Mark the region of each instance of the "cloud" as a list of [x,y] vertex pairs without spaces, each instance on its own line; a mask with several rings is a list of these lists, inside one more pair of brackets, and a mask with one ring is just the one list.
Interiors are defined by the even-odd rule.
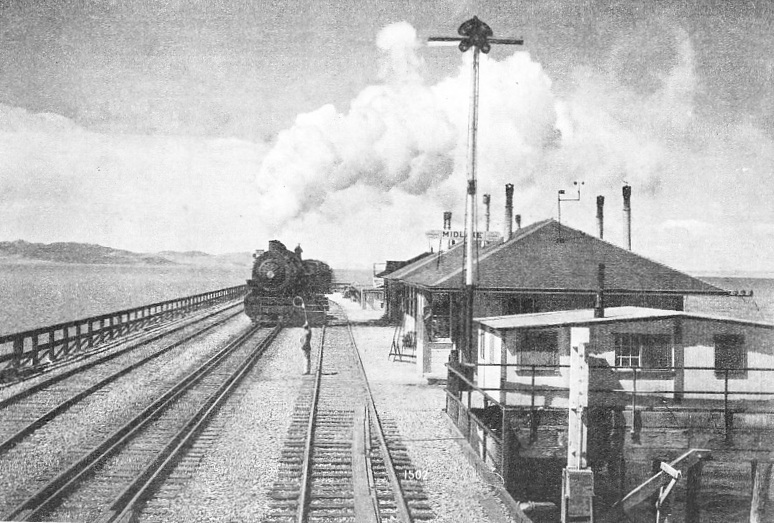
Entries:
[[0,235],[6,239],[22,238],[33,241],[83,241],[143,251],[170,249],[199,249],[217,252],[249,249],[256,222],[254,172],[265,150],[263,145],[242,140],[100,134],[83,129],[64,117],[47,114],[34,114],[18,108],[0,105],[0,193],[4,196],[0,209]]
[[[80,127],[66,118],[0,105],[0,235],[10,239],[21,237],[35,241],[80,240],[145,251],[166,249],[251,250],[276,237],[289,245],[300,242],[308,255],[342,266],[367,266],[378,260],[407,258],[429,248],[423,232],[441,227],[443,211],[453,211],[453,226],[461,229],[465,210],[471,53],[463,53],[457,71],[437,82],[428,81],[414,28],[404,22],[384,28],[376,42],[384,57],[378,82],[361,90],[345,108],[329,105],[298,115],[292,126],[279,133],[271,147],[247,140],[99,134]],[[774,145],[768,134],[749,122],[730,124],[697,111],[695,102],[704,89],[691,38],[682,28],[665,22],[661,28],[669,45],[659,51],[660,63],[641,86],[633,70],[620,64],[633,58],[647,62],[645,53],[622,37],[613,67],[599,69],[578,65],[567,74],[571,80],[559,91],[541,65],[521,50],[501,60],[482,55],[478,151],[478,194],[492,194],[492,229],[503,229],[504,183],[516,185],[514,210],[528,223],[556,215],[557,190],[571,189],[573,180],[585,181],[580,201],[562,205],[563,222],[594,234],[594,195],[607,195],[606,240],[615,242],[622,237],[620,188],[623,181],[633,185],[633,249],[681,269],[742,266],[755,271],[774,255],[768,227],[750,227],[750,222],[773,223],[769,204],[774,198],[774,185],[764,183],[774,166]]]
[[[577,65],[571,74],[573,88],[556,95],[551,79],[529,53],[519,51],[500,61],[482,54],[478,146],[478,193],[492,193],[492,229],[502,229],[503,185],[511,182],[516,186],[515,212],[522,214],[526,223],[556,215],[556,194],[558,189],[570,189],[574,180],[585,181],[581,202],[563,205],[563,218],[571,225],[594,233],[594,194],[608,195],[608,205],[620,209],[620,187],[625,181],[634,188],[634,249],[684,269],[703,264],[702,249],[733,257],[734,249],[712,247],[712,242],[726,241],[697,224],[724,220],[736,228],[744,227],[750,201],[761,210],[774,189],[761,189],[751,182],[772,166],[772,144],[765,134],[751,125],[722,126],[696,113],[696,97],[704,89],[696,72],[696,57],[691,39],[685,30],[664,20],[662,27],[668,44],[659,50],[660,65],[651,72],[645,88],[637,83],[633,70],[620,71],[639,50],[621,41],[626,51],[614,56],[622,64],[605,71]],[[282,132],[257,174],[263,218],[277,231],[300,231],[299,224],[314,224],[314,230],[332,230],[346,238],[358,238],[350,263],[412,255],[427,247],[422,232],[440,226],[442,210],[453,210],[455,224],[461,224],[464,213],[471,52],[463,54],[457,73],[432,85],[425,78],[415,32],[405,22],[385,28],[377,40],[384,57],[382,82],[363,89],[343,112],[330,105],[299,116],[292,127]],[[680,237],[666,233],[678,226],[704,231],[689,251],[682,250]],[[618,214],[608,210],[607,238],[622,238],[622,224]],[[381,243],[369,242],[362,231],[379,231]]]
[[[425,197],[424,204],[440,209],[443,204],[460,211],[458,197],[465,185],[466,167],[469,63],[462,63],[457,75],[435,85],[428,85],[422,78],[415,31],[408,24],[400,23],[383,29],[377,40],[384,53],[383,82],[366,88],[355,97],[346,112],[340,112],[330,105],[298,116],[294,125],[280,134],[275,145],[267,155],[258,174],[259,196],[265,220],[280,229],[293,220],[320,208],[332,195],[358,185]],[[480,127],[480,171],[495,176],[498,185],[515,176],[527,180],[535,175],[529,167],[556,138],[554,102],[550,81],[541,68],[523,52],[499,62],[482,57],[480,120],[487,123]],[[495,186],[486,181],[481,190],[489,190]]]

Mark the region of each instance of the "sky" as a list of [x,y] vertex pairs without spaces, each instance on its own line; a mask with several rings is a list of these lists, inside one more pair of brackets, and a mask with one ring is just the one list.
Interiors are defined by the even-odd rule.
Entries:
[[504,184],[515,185],[514,206],[524,225],[557,215],[557,190],[581,199],[562,204],[562,223],[596,235],[596,195],[605,195],[605,240],[623,244],[622,185],[632,185],[632,250],[675,268],[697,274],[774,273],[774,44],[773,1],[525,1],[493,2],[434,0],[354,1],[0,0],[0,240],[88,242],[141,252],[199,250],[215,254],[259,250],[274,238],[339,268],[365,268],[388,259],[406,259],[430,248],[425,231],[441,228],[443,211],[453,211],[453,228],[462,230],[465,211],[467,133],[472,52],[425,45],[428,36],[454,36],[460,24],[476,14],[500,37],[524,38],[524,46],[495,46],[481,61],[478,155],[479,228],[485,227],[481,194],[492,194],[491,229],[503,230]]

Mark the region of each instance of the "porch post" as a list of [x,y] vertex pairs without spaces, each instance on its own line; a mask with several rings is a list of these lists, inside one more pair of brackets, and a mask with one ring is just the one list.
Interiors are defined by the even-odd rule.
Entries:
[[562,523],[575,522],[593,523],[593,512],[594,482],[593,471],[587,467],[587,416],[586,412],[588,405],[589,373],[588,363],[586,359],[586,349],[590,339],[590,328],[570,328],[570,355],[567,466],[563,471],[562,484],[562,510],[561,519]]
[[674,401],[678,403],[682,402],[684,396],[685,384],[685,361],[683,337],[683,324],[680,318],[674,319],[673,332],[674,354],[673,366],[674,368]]

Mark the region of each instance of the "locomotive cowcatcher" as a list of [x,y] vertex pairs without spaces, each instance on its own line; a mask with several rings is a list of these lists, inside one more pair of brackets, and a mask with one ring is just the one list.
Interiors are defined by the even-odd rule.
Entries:
[[321,325],[325,323],[328,307],[328,301],[325,295],[331,292],[332,270],[326,263],[316,260],[305,260],[301,258],[302,250],[299,245],[294,251],[288,250],[283,243],[277,240],[271,240],[267,251],[255,255],[251,279],[247,281],[248,293],[244,301],[244,312],[256,323],[274,324],[279,323],[288,326],[301,326],[305,321],[309,321],[310,325]]

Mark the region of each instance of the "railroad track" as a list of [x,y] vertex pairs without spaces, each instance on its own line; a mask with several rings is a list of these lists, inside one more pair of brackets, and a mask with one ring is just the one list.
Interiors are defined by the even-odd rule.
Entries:
[[[43,360],[38,368],[18,376],[10,381],[0,383],[0,390],[39,378],[45,373],[51,373],[87,359],[92,360],[86,366],[97,364],[107,358],[114,357],[113,349],[119,348],[118,353],[122,353],[142,345],[156,340],[171,333],[176,332],[232,309],[242,306],[242,301],[228,305],[216,307],[216,310],[183,315],[176,315],[172,319],[159,316],[152,319],[139,330],[113,338],[106,334],[96,340],[93,348],[84,350],[85,342],[81,341],[80,352],[58,361]],[[98,355],[108,353],[102,358],[97,358]],[[7,400],[0,402],[1,409]],[[68,375],[79,371],[75,370]]]
[[[113,382],[187,342],[191,341],[220,326],[241,313],[225,313],[228,309],[199,318],[193,322],[187,322],[149,337],[145,337],[112,353],[42,381],[31,387],[0,402],[0,455],[5,453],[21,441],[52,420],[92,395],[99,392]],[[158,349],[150,350],[148,354],[138,359],[134,353],[140,348],[193,325],[202,323],[205,325]]]
[[16,506],[2,518],[9,520],[39,520],[44,519],[110,522],[131,520],[156,487],[195,442],[197,436],[206,428],[207,422],[271,343],[280,328],[275,328],[257,344],[252,343],[261,330],[265,335],[268,330],[253,327],[230,343],[223,349],[180,381],[166,393],[119,429],[105,436],[104,441]]
[[337,317],[330,327],[324,327],[318,347],[316,373],[304,383],[285,442],[277,478],[269,495],[273,501],[268,521],[274,523],[307,522],[367,522],[394,521],[409,522],[433,517],[420,481],[409,480],[408,472],[414,469],[396,430],[385,431],[379,418],[350,327],[343,310],[334,303],[330,310]]

